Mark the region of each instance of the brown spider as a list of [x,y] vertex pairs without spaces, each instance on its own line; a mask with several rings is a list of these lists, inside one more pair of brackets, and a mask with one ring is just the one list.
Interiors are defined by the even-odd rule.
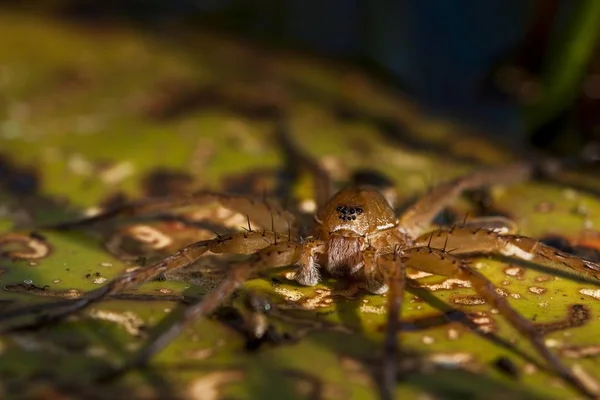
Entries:
[[[432,219],[466,190],[497,183],[511,183],[526,180],[536,171],[533,165],[523,164],[475,173],[435,187],[399,216],[379,191],[370,186],[350,186],[331,196],[331,180],[316,163],[301,153],[293,150],[293,154],[316,175],[316,200],[318,208],[312,228],[300,238],[296,233],[300,230],[294,213],[283,210],[274,202],[259,198],[203,192],[180,198],[149,199],[112,210],[98,216],[54,227],[67,228],[98,221],[120,215],[137,215],[198,204],[214,199],[225,207],[248,216],[248,229],[191,244],[157,263],[119,276],[104,286],[68,303],[49,316],[46,321],[59,319],[112,295],[137,286],[163,273],[190,265],[207,252],[247,254],[248,258],[231,266],[224,281],[200,300],[186,308],[180,320],[143,346],[125,368],[140,366],[165,347],[193,321],[214,311],[250,277],[258,272],[281,266],[296,265],[295,279],[300,285],[313,286],[319,282],[321,272],[365,281],[368,291],[377,294],[388,293],[388,306],[386,336],[382,367],[382,398],[392,399],[395,387],[398,349],[397,333],[400,326],[400,314],[406,282],[405,271],[409,268],[434,274],[470,281],[474,290],[496,309],[527,339],[555,372],[586,396],[593,396],[567,366],[549,350],[533,323],[519,314],[496,290],[491,282],[471,266],[466,256],[491,255],[541,265],[559,272],[563,270],[600,280],[600,265],[560,251],[527,237],[515,235],[515,223],[503,218],[475,218],[456,226],[431,230]],[[252,228],[251,221],[261,226],[271,226],[270,230],[259,231]]]

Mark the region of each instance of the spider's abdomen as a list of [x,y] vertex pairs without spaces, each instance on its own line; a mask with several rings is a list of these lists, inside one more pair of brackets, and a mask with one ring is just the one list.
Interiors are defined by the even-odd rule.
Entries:
[[315,218],[321,238],[326,239],[335,232],[345,231],[357,236],[363,237],[397,226],[397,219],[393,210],[387,201],[376,189],[369,187],[350,187],[337,192],[317,214]]

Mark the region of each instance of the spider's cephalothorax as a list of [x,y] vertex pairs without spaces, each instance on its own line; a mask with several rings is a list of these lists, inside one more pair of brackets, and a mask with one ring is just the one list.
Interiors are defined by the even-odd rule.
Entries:
[[[385,245],[384,232],[389,231],[397,226],[398,220],[391,206],[376,188],[365,186],[359,187],[350,187],[343,189],[334,195],[318,212],[315,216],[315,236],[325,243],[326,260],[323,265],[328,272],[334,275],[356,275],[365,264],[360,253],[367,247],[372,245],[376,248]],[[309,265],[302,265],[296,277],[299,283],[310,286],[315,285],[318,281],[319,274],[315,269],[318,265],[316,260],[307,260]],[[375,291],[380,294],[382,287],[378,287]]]
[[392,228],[398,224],[398,220],[392,208],[385,198],[375,188],[365,187],[351,187],[343,189],[334,195],[318,212],[315,217],[317,235],[323,240],[327,240],[330,236],[335,235],[339,232],[346,232],[341,236],[353,236],[365,238],[376,233]]

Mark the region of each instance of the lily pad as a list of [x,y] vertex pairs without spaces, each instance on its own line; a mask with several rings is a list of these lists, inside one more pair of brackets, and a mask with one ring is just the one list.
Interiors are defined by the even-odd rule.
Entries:
[[[43,315],[46,304],[93,290],[129,268],[153,262],[187,244],[214,235],[207,227],[191,227],[173,219],[142,221],[119,219],[69,232],[34,229],[40,225],[62,221],[130,200],[207,189],[277,196],[285,159],[273,135],[282,109],[289,118],[291,134],[303,150],[324,164],[341,186],[358,170],[384,175],[393,181],[402,203],[421,195],[433,184],[487,165],[508,163],[516,158],[512,152],[461,126],[423,114],[416,105],[351,67],[318,61],[301,54],[277,53],[214,34],[163,32],[163,36],[113,25],[88,26],[28,15],[0,14],[0,84],[3,94],[0,134],[0,226],[6,238],[0,263],[0,314],[37,303]],[[246,283],[236,297],[210,318],[196,322],[142,370],[130,372],[118,380],[99,384],[94,379],[108,367],[124,361],[150,336],[166,327],[188,302],[201,297],[218,278],[204,279],[196,271],[228,265],[232,256],[208,258],[194,268],[144,285],[122,297],[109,299],[61,323],[0,337],[0,391],[5,398],[61,396],[112,398],[126,394],[128,398],[313,398],[366,399],[378,397],[376,378],[383,338],[385,296],[370,295],[358,285],[328,277],[315,288],[300,287],[287,278],[290,269],[268,273]],[[437,398],[569,398],[578,394],[549,370],[524,338],[469,288],[437,276],[419,279],[421,288],[410,288],[403,308],[404,330],[399,336],[403,350],[398,398],[422,398],[426,393]],[[546,342],[594,391],[600,392],[597,337],[600,289],[593,284],[488,260],[477,260],[476,266],[506,294],[517,311],[547,329]],[[597,177],[578,173],[558,175],[556,181],[494,187],[476,202],[463,199],[448,211],[456,218],[490,212],[511,216],[518,223],[521,233],[594,257],[599,247],[600,200],[592,193],[600,187]],[[240,328],[247,297],[265,299],[272,309],[265,315],[273,330],[269,340],[253,344]],[[185,212],[237,230],[246,222],[212,205]],[[310,176],[299,176],[292,190],[310,210],[312,193]],[[143,246],[127,237],[135,226],[154,238]],[[451,318],[457,310],[467,314],[477,330]],[[18,315],[18,322],[34,321],[39,314]],[[16,250],[37,255],[33,258],[14,257]]]

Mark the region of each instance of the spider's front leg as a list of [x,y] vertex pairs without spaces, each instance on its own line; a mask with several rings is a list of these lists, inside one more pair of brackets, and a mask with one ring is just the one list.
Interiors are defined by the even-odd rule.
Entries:
[[248,216],[248,219],[264,228],[270,228],[275,231],[286,232],[295,226],[295,216],[281,207],[278,203],[271,199],[249,196],[202,191],[187,195],[174,197],[156,198],[148,198],[113,208],[97,215],[76,220],[40,227],[40,229],[71,229],[85,226],[120,216],[149,216],[175,210],[196,207],[215,201],[225,208],[237,213]]
[[387,292],[387,320],[383,353],[381,376],[381,399],[390,400],[395,398],[394,393],[397,381],[398,343],[397,335],[401,326],[400,319],[406,283],[405,268],[402,258],[396,250],[392,253],[378,256],[375,249],[369,245],[362,253],[362,259],[364,263],[364,271],[368,290],[378,294]]
[[247,260],[233,265],[229,271],[226,278],[219,286],[208,293],[197,303],[187,307],[180,318],[172,325],[145,345],[124,368],[125,370],[143,365],[154,355],[165,347],[185,329],[193,321],[212,312],[225,300],[232,294],[253,274],[271,268],[298,263],[303,246],[293,241],[282,241],[262,249],[255,253]]
[[[4,326],[0,327],[0,333],[28,328],[32,325],[36,326],[57,321],[102,300],[108,296],[135,287],[164,273],[188,266],[197,260],[208,251],[215,253],[228,253],[251,254],[266,247],[271,243],[287,242],[291,239],[286,235],[270,232],[263,232],[253,231],[251,232],[240,232],[222,236],[211,240],[200,241],[187,246],[170,256],[155,264],[123,274],[115,278],[105,285],[87,293],[81,298],[71,301],[63,306],[64,302],[60,302],[58,310],[52,313],[45,315],[33,324],[29,324],[25,326]],[[26,314],[30,307],[23,307],[0,314],[0,320],[6,320],[16,316]]]
[[498,169],[494,169],[473,173],[449,182],[446,182],[434,187],[426,194],[419,199],[401,215],[399,225],[404,230],[412,237],[418,236],[427,230],[435,217],[446,207],[454,202],[464,191],[494,184],[510,184],[525,181],[530,178],[535,169],[534,165],[524,163]]
[[506,299],[497,292],[495,286],[483,275],[473,268],[464,260],[460,259],[445,251],[427,246],[422,247],[415,247],[407,249],[402,252],[404,262],[407,267],[438,275],[469,281],[476,292],[486,300],[488,304],[497,309],[503,317],[507,319],[510,324],[528,339],[537,352],[543,357],[556,373],[582,393],[589,397],[596,397],[598,393],[592,393],[580,379],[555,355],[550,350],[545,344],[541,336],[532,322],[524,317],[513,308]]
[[428,246],[439,249],[451,249],[452,254],[493,255],[509,258],[518,259],[531,263],[538,264],[557,271],[600,279],[600,264],[571,255],[537,241],[529,237],[509,234],[505,235],[499,233],[495,230],[479,229],[474,230],[469,227],[454,227],[447,229],[439,229],[423,235],[415,240],[415,246]]

